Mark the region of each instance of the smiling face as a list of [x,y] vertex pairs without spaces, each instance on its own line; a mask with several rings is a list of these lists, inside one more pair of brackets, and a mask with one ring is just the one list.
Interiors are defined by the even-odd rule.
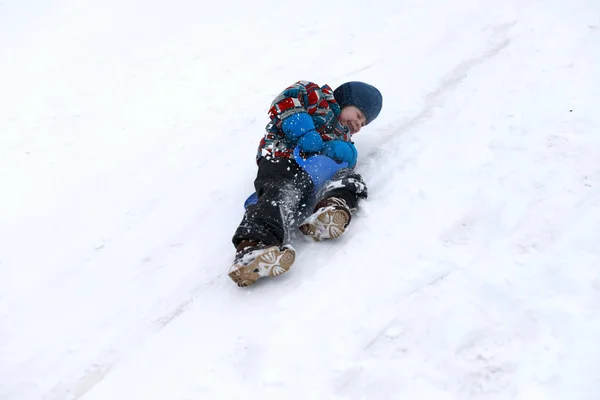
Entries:
[[361,110],[355,106],[347,106],[342,109],[338,119],[340,123],[350,129],[350,133],[353,134],[358,133],[362,127],[366,126],[366,118]]

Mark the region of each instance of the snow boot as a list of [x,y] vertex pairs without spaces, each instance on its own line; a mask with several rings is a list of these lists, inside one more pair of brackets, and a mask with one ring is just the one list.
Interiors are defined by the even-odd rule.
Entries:
[[300,231],[305,235],[311,237],[314,241],[319,241],[336,238],[342,235],[346,231],[351,219],[351,210],[345,200],[335,197],[330,197],[319,202],[315,208],[315,212],[304,221],[299,227]]
[[245,245],[249,242],[242,242],[238,248],[234,261],[229,271],[229,277],[240,287],[244,287],[252,285],[260,278],[265,277],[281,275],[289,270],[295,260],[295,251],[291,245],[286,245],[280,246],[274,245],[268,246],[261,243],[254,242],[249,246]]

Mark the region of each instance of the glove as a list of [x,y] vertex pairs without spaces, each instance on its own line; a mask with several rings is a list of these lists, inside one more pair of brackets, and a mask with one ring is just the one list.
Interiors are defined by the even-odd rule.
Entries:
[[309,114],[303,112],[291,115],[284,120],[282,124],[282,129],[285,135],[299,146],[302,151],[307,152],[319,152],[323,146],[323,141],[320,135],[316,130],[312,118]]
[[322,148],[324,143],[319,133],[315,131],[310,131],[302,136],[298,141],[298,146],[305,152],[315,152],[313,153],[319,152]]
[[327,156],[339,163],[343,162],[347,162],[349,167],[352,168],[356,165],[358,154],[356,149],[353,143],[340,140],[334,140],[325,143],[320,153]]

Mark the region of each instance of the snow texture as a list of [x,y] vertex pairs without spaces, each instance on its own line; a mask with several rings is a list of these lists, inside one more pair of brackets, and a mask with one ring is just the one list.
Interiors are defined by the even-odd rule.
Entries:
[[[187,0],[137,2],[129,0],[3,0],[0,9],[0,400],[277,399],[596,400],[600,398],[600,132],[600,3],[596,0],[430,0],[331,1],[314,3],[223,1],[209,3]],[[256,148],[266,126],[268,105],[281,90],[302,78],[334,87],[349,80],[365,81],[381,89],[385,103],[379,118],[354,137],[359,154],[358,169],[370,189],[347,234],[332,242],[297,241],[297,261],[289,273],[241,290],[226,276],[234,254],[231,237],[242,217],[244,200],[253,190]]]

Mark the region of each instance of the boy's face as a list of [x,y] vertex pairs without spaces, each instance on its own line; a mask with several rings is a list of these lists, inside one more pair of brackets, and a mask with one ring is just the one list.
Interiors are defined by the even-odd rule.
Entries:
[[358,133],[362,127],[366,126],[366,118],[360,109],[355,106],[345,106],[341,111],[339,118],[339,122],[350,129],[350,133],[353,134]]

